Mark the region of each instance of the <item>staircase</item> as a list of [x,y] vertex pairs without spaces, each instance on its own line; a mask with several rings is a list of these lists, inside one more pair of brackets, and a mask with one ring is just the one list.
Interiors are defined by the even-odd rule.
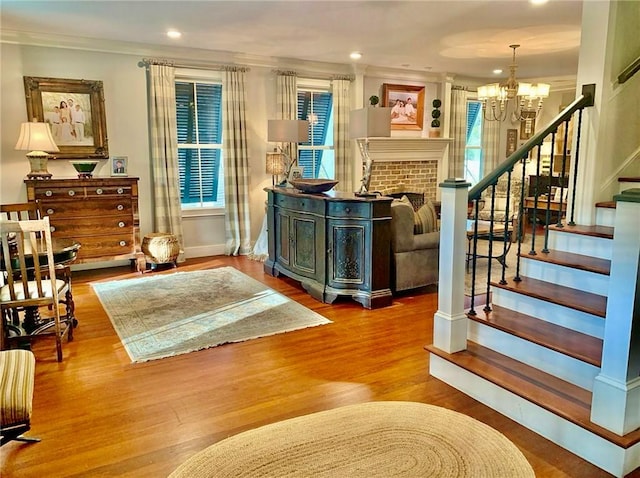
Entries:
[[[431,374],[616,476],[623,476],[639,466],[640,428],[622,436],[592,422],[592,391],[601,367],[613,247],[613,226],[605,225],[585,226],[548,227],[548,252],[520,252],[519,277],[491,282],[492,302],[489,308],[476,313],[465,310],[467,320],[466,349],[449,354],[436,345],[429,345]],[[615,207],[608,206],[605,221],[615,224]]]
[[[467,193],[462,180],[447,180],[442,186],[442,234],[452,240],[441,244],[440,261],[439,308],[434,317],[434,343],[425,347],[430,354],[430,374],[438,378],[615,476],[623,477],[640,466],[640,424],[639,420],[640,386],[636,361],[640,362],[638,347],[632,340],[633,324],[638,318],[638,258],[640,251],[640,189],[625,190],[629,187],[639,188],[635,178],[619,183],[626,193],[615,196],[616,202],[598,203],[595,226],[574,225],[572,199],[564,223],[545,226],[544,232],[534,232],[531,247],[518,247],[517,264],[497,272],[488,271],[488,304],[475,304],[476,296],[472,292],[470,304],[464,300],[464,253],[468,201],[476,202],[484,190],[494,193],[497,179],[506,173],[510,178],[518,159],[535,153],[535,146],[526,144],[523,151],[507,159],[502,168]],[[551,125],[534,142],[556,130]]]

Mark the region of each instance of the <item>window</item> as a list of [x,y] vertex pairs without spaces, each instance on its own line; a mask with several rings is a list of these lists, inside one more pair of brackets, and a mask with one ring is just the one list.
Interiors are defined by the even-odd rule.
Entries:
[[473,100],[467,103],[467,115],[466,140],[464,166],[465,179],[474,186],[481,178],[482,170],[482,124],[483,118],[481,102]]
[[310,124],[309,141],[305,143],[301,143],[298,148],[298,164],[303,167],[303,177],[308,178],[335,178],[334,168],[333,131],[333,110],[332,95],[328,81],[299,80],[298,87],[298,119],[308,120]]
[[178,156],[181,204],[183,209],[202,208],[224,208],[224,173],[222,157],[222,83],[183,79],[179,78],[175,82],[178,147]]

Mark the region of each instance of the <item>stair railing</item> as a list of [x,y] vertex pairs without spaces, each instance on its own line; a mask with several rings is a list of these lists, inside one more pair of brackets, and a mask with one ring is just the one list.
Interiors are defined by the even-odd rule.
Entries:
[[[543,213],[544,219],[542,254],[548,252],[549,227],[551,226],[553,212],[557,215],[556,227],[565,227],[562,221],[563,213],[568,213],[569,225],[574,225],[576,188],[578,169],[582,115],[583,109],[594,105],[595,85],[583,85],[582,94],[548,124],[469,190],[468,199],[471,210],[471,226],[468,233],[467,270],[471,269],[470,288],[471,296],[468,314],[476,315],[475,306],[478,286],[483,288],[484,312],[490,312],[492,271],[492,258],[498,258],[501,266],[500,284],[506,284],[507,254],[515,241],[517,249],[514,281],[520,282],[520,256],[527,225],[523,222],[527,187],[525,166],[528,161],[536,160],[536,181],[532,186],[534,194],[532,213],[533,221],[529,254],[536,255],[537,223],[538,212]],[[549,175],[554,173],[554,163],[561,161],[559,181],[559,202],[552,200],[550,182],[544,191],[540,179],[543,165],[542,143],[551,137],[551,152],[549,160]],[[496,187],[503,176],[507,181],[504,218],[496,226]],[[519,194],[512,203],[513,175],[514,167],[522,163]],[[572,154],[568,135],[570,122],[574,117],[576,121],[576,147]],[[486,277],[477,277],[477,263],[479,259],[488,261]],[[488,202],[490,217],[480,229],[480,204],[486,208]],[[567,167],[573,156],[572,184],[570,188],[566,175]],[[488,251],[485,255],[478,252],[479,239],[486,239]],[[561,152],[556,153],[556,138],[560,129],[563,136]],[[500,254],[494,254],[494,243],[502,242]],[[571,202],[567,201],[565,190],[572,190]]]

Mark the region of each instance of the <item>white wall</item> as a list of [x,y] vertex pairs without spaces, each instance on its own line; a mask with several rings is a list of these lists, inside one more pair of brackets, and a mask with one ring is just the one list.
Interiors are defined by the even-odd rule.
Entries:
[[[142,235],[153,231],[152,190],[149,158],[146,73],[137,63],[144,57],[163,57],[162,53],[146,51],[142,54],[114,53],[101,51],[94,45],[86,49],[76,49],[8,44],[1,43],[0,99],[0,203],[26,202],[26,190],[23,180],[29,171],[29,165],[24,152],[14,150],[21,123],[27,121],[23,76],[75,79],[100,80],[104,86],[106,123],[110,156],[127,156],[129,160],[129,176],[140,177],[140,223]],[[257,238],[264,218],[266,194],[262,189],[271,186],[271,176],[266,174],[264,169],[265,152],[272,147],[267,141],[267,119],[276,117],[275,84],[274,68],[298,70],[300,76],[319,74],[327,78],[334,74],[343,75],[353,71],[350,65],[339,65],[281,62],[276,59],[272,64],[251,66],[247,74],[247,107],[250,174],[250,191],[251,237],[253,243]],[[223,254],[225,239],[223,215],[184,217],[184,246],[188,257]],[[419,75],[411,79],[404,71],[395,73],[386,71],[383,76],[366,79],[366,91],[357,86],[365,83],[364,71],[355,75],[352,102],[354,106],[380,91],[382,83],[426,84],[427,88],[426,102],[430,102],[438,85],[437,81],[431,85]],[[66,160],[49,161],[49,171],[56,177],[75,177],[75,171]],[[104,164],[95,176],[109,176],[109,168]],[[186,49],[182,57],[171,51],[173,58],[184,57],[187,65],[190,51]],[[355,171],[359,170],[359,155],[354,155]],[[219,59],[220,63],[233,63],[226,57]],[[216,58],[209,58],[208,63],[217,62]],[[200,57],[195,63],[204,63]]]

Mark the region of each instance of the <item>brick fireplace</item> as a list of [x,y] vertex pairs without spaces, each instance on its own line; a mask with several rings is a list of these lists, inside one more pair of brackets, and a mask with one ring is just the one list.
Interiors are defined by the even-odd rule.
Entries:
[[443,160],[450,139],[418,138],[369,138],[369,153],[374,162],[373,164],[369,190],[389,194],[401,192],[414,192],[423,193],[427,199],[435,200],[438,186],[438,171],[439,165]]

